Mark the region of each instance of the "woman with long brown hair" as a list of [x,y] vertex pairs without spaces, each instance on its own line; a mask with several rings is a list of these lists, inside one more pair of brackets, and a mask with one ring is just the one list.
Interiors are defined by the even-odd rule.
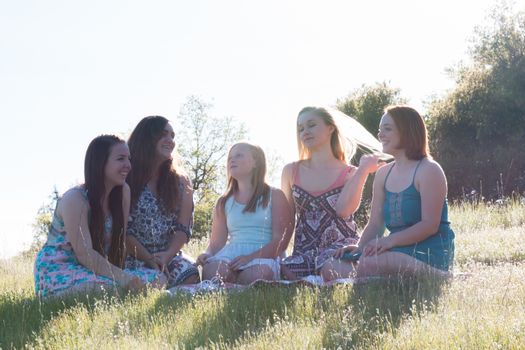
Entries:
[[140,268],[144,266],[155,268],[165,273],[168,279],[168,287],[183,284],[195,283],[199,281],[199,273],[191,258],[183,254],[181,248],[189,241],[191,234],[193,208],[192,187],[189,178],[181,173],[177,168],[172,154],[175,148],[174,131],[168,120],[160,116],[150,116],[141,120],[132,133],[128,141],[131,155],[132,170],[127,179],[131,189],[131,210],[127,241],[129,256],[126,262],[127,268]]
[[125,180],[130,169],[129,150],[125,142],[116,136],[110,135],[96,137],[90,144],[86,153],[84,170],[85,174],[85,181],[83,185],[68,190],[57,203],[47,241],[37,256],[35,264],[35,287],[37,294],[43,297],[58,296],[74,292],[87,292],[103,286],[110,287],[119,287],[131,290],[143,289],[147,283],[151,282],[156,286],[162,286],[167,280],[155,270],[142,268],[131,271],[123,269],[126,254],[125,243],[125,236],[130,203],[130,189]]
[[209,280],[216,276],[225,282],[235,282],[243,284],[248,284],[259,279],[270,280],[279,279],[280,274],[278,258],[286,248],[291,228],[288,204],[284,195],[280,189],[271,188],[265,181],[266,167],[265,155],[260,147],[247,143],[236,143],[229,151],[227,163],[228,187],[224,195],[219,198],[215,208],[209,245],[205,252],[198,257],[197,262],[203,266],[203,280]]

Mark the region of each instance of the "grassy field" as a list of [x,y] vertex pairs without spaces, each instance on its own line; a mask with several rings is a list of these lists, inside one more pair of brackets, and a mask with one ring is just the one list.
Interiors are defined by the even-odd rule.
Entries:
[[[411,280],[381,281],[360,285],[319,288],[304,286],[260,286],[241,292],[213,293],[191,297],[185,294],[170,296],[160,291],[151,291],[142,295],[102,295],[41,302],[34,296],[32,277],[32,259],[22,257],[0,262],[0,347],[4,349],[17,348],[119,348],[226,348],[230,349],[303,348],[454,349],[525,349],[525,205],[516,202],[504,207],[466,204],[452,206],[451,217],[456,234],[456,271],[467,272],[445,283],[427,279],[418,281]],[[188,252],[197,255],[205,242],[194,242]]]

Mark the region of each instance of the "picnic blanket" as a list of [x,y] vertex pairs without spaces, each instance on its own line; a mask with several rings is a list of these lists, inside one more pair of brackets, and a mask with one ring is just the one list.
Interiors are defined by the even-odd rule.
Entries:
[[173,295],[180,292],[194,294],[222,291],[241,291],[255,286],[264,285],[280,285],[284,286],[295,285],[307,285],[319,287],[328,287],[337,284],[341,284],[350,285],[361,282],[354,278],[337,279],[329,282],[324,282],[321,276],[310,275],[294,281],[284,280],[273,280],[271,281],[259,279],[247,285],[243,285],[239,284],[222,282],[219,278],[214,278],[211,280],[206,280],[197,284],[179,285],[166,290],[168,294]]
[[[300,285],[305,285],[315,287],[330,287],[336,285],[353,285],[367,283],[374,281],[388,280],[393,278],[375,276],[358,278],[344,278],[338,279],[328,282],[324,282],[321,276],[310,275],[294,281],[286,280],[257,280],[248,285],[244,285],[232,283],[226,283],[217,278],[203,281],[197,284],[179,285],[166,290],[166,293],[173,295],[180,293],[187,293],[193,295],[211,292],[228,291],[242,291],[255,286],[266,285],[279,285],[283,286]],[[445,279],[469,278],[471,274],[458,271],[454,271]]]

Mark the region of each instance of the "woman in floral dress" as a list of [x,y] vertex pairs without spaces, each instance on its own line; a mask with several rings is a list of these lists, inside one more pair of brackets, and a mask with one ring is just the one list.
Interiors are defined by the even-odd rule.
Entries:
[[159,116],[152,116],[142,119],[133,131],[128,141],[131,154],[132,169],[127,180],[131,189],[131,210],[127,241],[129,254],[126,264],[128,268],[135,269],[145,267],[151,267],[163,272],[168,279],[168,288],[180,284],[189,284],[199,282],[199,273],[192,258],[182,253],[182,247],[189,241],[191,234],[193,207],[192,190],[191,181],[176,168],[172,155],[175,145],[174,139],[175,135],[172,127],[166,118]]
[[143,289],[147,283],[160,287],[166,283],[166,278],[156,270],[143,268],[130,271],[123,268],[125,256],[125,235],[130,203],[130,188],[124,181],[130,169],[129,150],[124,141],[113,135],[104,135],[96,138],[91,142],[86,153],[85,164],[85,184],[68,190],[58,202],[54,214],[47,241],[37,255],[35,263],[35,291],[41,297],[59,296],[76,292],[87,292],[104,288],[121,288],[134,291]]

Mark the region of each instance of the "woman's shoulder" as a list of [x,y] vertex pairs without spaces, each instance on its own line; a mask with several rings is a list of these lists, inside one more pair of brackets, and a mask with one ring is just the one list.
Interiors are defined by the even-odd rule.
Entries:
[[293,162],[286,164],[283,168],[281,177],[281,181],[284,185],[285,182],[288,186],[292,186],[293,182],[294,182],[298,167],[299,161],[295,162]]
[[76,186],[67,190],[61,197],[61,201],[65,201],[67,202],[80,200],[83,201],[88,202],[87,191],[83,186]]
[[427,174],[435,173],[444,174],[444,172],[441,166],[438,162],[431,158],[427,157],[426,157],[421,160],[421,162],[419,168],[422,173]]
[[71,208],[89,208],[89,203],[87,195],[87,192],[83,186],[76,186],[71,188],[64,193],[61,197],[59,201],[57,207],[57,211],[58,209],[60,213],[64,207]]
[[285,165],[282,172],[283,176],[286,175],[291,176],[296,169],[300,162],[301,161],[295,161],[297,162],[292,162]]
[[376,171],[375,176],[376,179],[380,179],[385,178],[387,174],[394,165],[394,164],[393,160],[392,162],[384,164]]
[[193,189],[193,185],[191,180],[189,176],[187,174],[183,173],[178,173],[177,175],[180,183],[183,188],[186,189]]
[[284,197],[285,199],[285,195],[283,191],[279,188],[271,186],[269,186],[271,196],[273,197],[271,198],[280,197]]
[[438,184],[444,184],[446,187],[446,177],[444,172],[442,168],[439,163],[429,157],[422,159],[418,169],[415,176],[415,181],[419,189],[422,186],[426,186],[426,188],[439,188]]

